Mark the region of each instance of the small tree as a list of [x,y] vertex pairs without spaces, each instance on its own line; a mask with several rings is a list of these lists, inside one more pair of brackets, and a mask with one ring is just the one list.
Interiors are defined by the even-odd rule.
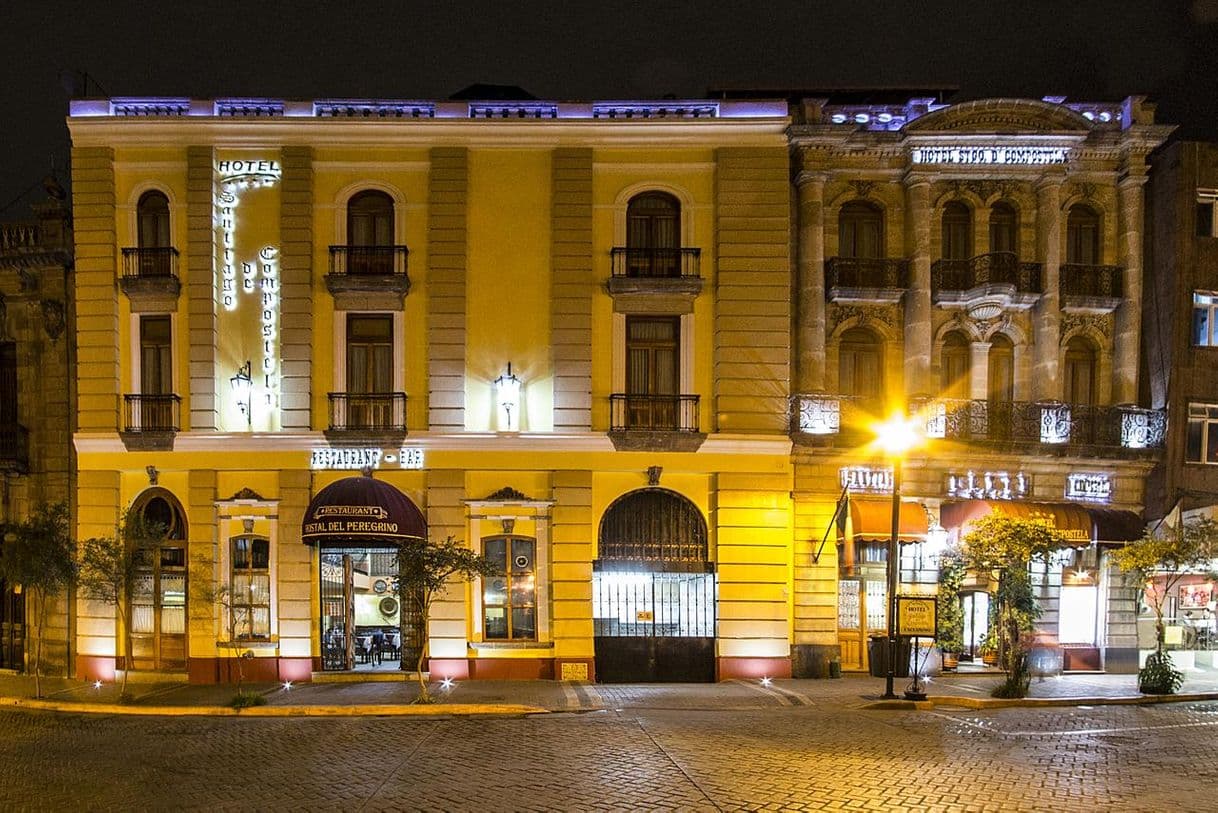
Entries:
[[963,648],[963,610],[960,599],[960,592],[963,585],[967,569],[961,551],[957,548],[948,548],[940,555],[938,579],[937,608],[937,644],[944,653],[959,653]]
[[995,511],[975,521],[964,540],[964,561],[970,569],[990,576],[998,584],[992,600],[998,631],[1000,665],[1006,670],[1006,680],[992,691],[997,697],[1024,697],[1027,693],[1031,677],[1023,644],[1023,633],[1030,632],[1040,610],[1033,591],[1029,567],[1034,562],[1046,563],[1053,552],[1070,544],[1064,534],[1042,521],[1008,517]]
[[133,659],[131,635],[131,604],[137,572],[144,556],[164,540],[167,531],[163,525],[148,521],[141,512],[127,509],[114,537],[87,538],[82,545],[80,557],[79,584],[86,597],[114,606],[123,626],[123,640],[124,666],[119,699],[127,700],[127,678]]
[[[192,568],[191,581],[192,601],[198,606],[210,606],[218,609],[226,620],[225,629],[228,639],[216,641],[221,649],[225,646],[235,653],[237,676],[236,694],[230,703],[237,708],[265,704],[265,698],[256,692],[246,693],[243,688],[245,661],[253,659],[255,653],[248,649],[240,653],[241,616],[236,609],[235,595],[229,583],[214,578],[211,560],[206,558],[197,558]],[[251,620],[244,617],[247,634]]]
[[1218,554],[1218,524],[1207,518],[1200,518],[1152,533],[1148,532],[1141,538],[1115,551],[1112,557],[1122,572],[1133,574],[1140,587],[1140,601],[1150,606],[1155,616],[1155,650],[1139,673],[1139,686],[1145,693],[1173,694],[1183,682],[1183,674],[1174,669],[1165,650],[1165,630],[1164,613],[1167,599],[1174,591],[1184,576],[1208,567],[1213,557]]
[[433,703],[427,683],[423,677],[423,663],[427,656],[429,640],[428,620],[432,603],[451,579],[456,578],[467,581],[479,576],[497,575],[498,570],[490,560],[465,547],[450,536],[442,542],[436,543],[422,541],[406,543],[399,548],[397,586],[399,600],[403,605],[408,601],[416,606],[422,620],[422,643],[416,669],[420,692],[417,703]]
[[28,607],[36,622],[34,633],[34,650],[31,667],[35,680],[35,697],[42,697],[41,680],[43,661],[43,645],[50,606],[56,596],[70,587],[76,577],[76,564],[68,508],[62,503],[39,506],[27,520],[9,526],[4,533],[4,544],[0,560],[0,573],[7,582],[20,585],[28,599]]

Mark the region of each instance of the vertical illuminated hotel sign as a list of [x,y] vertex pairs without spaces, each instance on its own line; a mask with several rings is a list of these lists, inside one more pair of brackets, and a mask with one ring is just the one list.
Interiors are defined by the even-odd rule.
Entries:
[[[213,202],[214,206],[215,288],[217,321],[216,386],[221,428],[230,431],[273,431],[280,428],[280,311],[281,289],[279,261],[280,234],[281,160],[277,152],[216,151],[214,162]],[[250,364],[249,393],[242,395],[232,381],[248,360]]]

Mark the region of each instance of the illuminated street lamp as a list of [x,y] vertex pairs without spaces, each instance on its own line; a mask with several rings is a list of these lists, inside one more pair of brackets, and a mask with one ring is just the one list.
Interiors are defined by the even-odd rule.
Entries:
[[252,403],[251,399],[252,389],[252,365],[250,360],[246,360],[244,364],[240,367],[235,375],[230,378],[230,384],[240,411],[247,419],[247,426],[252,425]]
[[904,455],[921,441],[916,422],[901,412],[894,414],[886,421],[875,426],[876,441],[891,461],[893,470],[891,524],[891,534],[887,559],[888,604],[887,613],[888,659],[884,699],[896,699],[894,688],[895,666],[897,654],[896,615],[898,582],[901,470]]
[[519,420],[519,408],[521,385],[521,379],[512,373],[511,363],[509,360],[506,373],[501,375],[493,382],[497,395],[497,400],[504,416],[501,426],[508,431],[512,431],[516,428],[512,424],[513,413],[516,413],[517,425]]

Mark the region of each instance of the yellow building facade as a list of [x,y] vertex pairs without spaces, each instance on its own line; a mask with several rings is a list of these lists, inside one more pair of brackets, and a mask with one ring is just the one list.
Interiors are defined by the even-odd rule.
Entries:
[[[245,678],[300,680],[321,673],[412,669],[422,623],[428,624],[432,676],[648,680],[790,675],[793,637],[793,468],[790,443],[791,231],[787,104],[749,101],[576,104],[535,102],[389,102],[159,99],[74,101],[71,113],[78,328],[77,536],[108,536],[130,508],[168,528],[165,543],[142,558],[129,620],[83,596],[77,603],[77,674],[105,678],[124,665],[124,637],[132,641],[132,669],[186,674],[199,683],[229,680],[241,655]],[[455,540],[500,562],[502,575],[453,585],[424,622],[401,605],[394,589],[394,540],[410,536]]]

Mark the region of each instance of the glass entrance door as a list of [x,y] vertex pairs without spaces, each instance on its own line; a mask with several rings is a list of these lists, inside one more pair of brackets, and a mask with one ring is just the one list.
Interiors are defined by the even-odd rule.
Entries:
[[971,660],[979,659],[982,646],[988,634],[989,594],[984,592],[970,592],[962,595],[961,599],[963,611],[963,633],[964,649],[961,656]]
[[422,641],[422,622],[417,611],[402,607],[397,587],[397,550],[390,548],[342,548],[321,551],[320,584],[321,611],[320,628],[323,671],[386,671],[415,668]]

